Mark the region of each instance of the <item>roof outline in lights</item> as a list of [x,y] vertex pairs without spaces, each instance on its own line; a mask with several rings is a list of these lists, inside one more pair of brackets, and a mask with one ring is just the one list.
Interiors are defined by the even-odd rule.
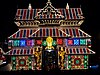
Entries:
[[[14,38],[18,39],[23,38],[27,38],[33,33],[36,31],[37,31],[38,28],[33,28],[35,29],[20,29],[13,34],[9,37],[7,38],[10,39],[16,39]],[[22,32],[22,33],[21,34],[21,32]],[[21,37],[20,38],[20,36],[21,36]]]
[[63,33],[67,35],[69,37],[73,37],[70,35],[65,33],[63,30],[59,29],[57,30],[59,30]]
[[[79,38],[79,37],[92,37],[80,29],[78,28],[60,28],[60,30],[62,30],[64,33],[66,33],[69,35],[73,38],[75,37],[75,38]],[[66,31],[64,31],[64,30],[69,30],[66,32]],[[76,32],[77,29],[78,33]],[[63,30],[63,29],[65,29]],[[73,33],[71,34],[71,33]],[[74,31],[73,30],[74,30]],[[74,36],[75,35],[75,36]]]
[[91,36],[82,30],[81,29],[77,29],[79,30],[88,36],[91,37]]
[[[51,30],[50,29],[54,30],[52,29],[56,30],[57,28],[57,32],[58,30],[60,34],[60,31],[63,35],[61,36],[67,37],[72,37],[70,35],[65,33],[65,32],[60,29],[55,27],[56,28],[44,28],[40,28],[35,32],[31,35],[29,36],[32,37],[47,37],[51,35],[49,34],[51,32],[49,31]],[[48,33],[48,35],[45,34],[45,36],[39,36],[38,31],[42,30],[42,34],[41,32],[42,35],[44,33],[43,30],[44,29],[46,30],[47,29],[49,30],[48,32],[50,32]],[[52,31],[52,36],[50,37],[59,37],[60,35],[59,33],[59,36],[55,35],[54,34],[52,30],[51,33]],[[44,32],[47,33],[46,31]],[[34,35],[35,35],[36,36],[34,36]],[[65,35],[66,35],[67,36],[65,36]]]
[[[66,54],[93,54],[97,53],[88,48],[80,47],[82,48],[76,47],[67,48],[69,47],[63,47],[64,51],[65,49]],[[58,48],[60,48],[59,46]]]
[[[67,55],[74,54],[95,54],[95,52],[88,48],[74,48],[62,47],[64,48]],[[29,49],[25,48],[27,49],[13,49],[5,53],[4,55],[33,55],[34,53],[34,49],[36,48],[32,49]],[[59,46],[59,48],[60,48],[60,47]]]
[[4,54],[5,55],[34,55],[34,52],[36,49],[37,48],[41,49],[43,47],[35,46],[37,47],[27,48],[13,48]]
[[42,10],[43,9],[30,9],[32,10],[26,9],[17,9],[16,17],[15,15],[16,20],[34,20],[34,16],[35,18],[36,16],[40,18],[38,19],[44,19],[44,18],[48,19],[48,18],[52,19],[56,18],[60,19],[58,18],[72,19],[84,19],[84,18],[81,8],[71,8],[67,9],[63,8],[57,8],[58,12],[60,12],[60,14],[50,14],[49,17],[45,14],[39,14],[38,16],[38,12]]
[[[75,38],[73,37],[78,38],[88,38],[92,37],[80,29],[78,28],[61,28],[53,27],[55,28],[50,28],[44,27],[46,28],[41,28],[27,29],[20,29],[9,37],[7,38],[10,39],[16,39],[14,38],[19,39],[23,38],[24,40],[24,38],[37,37],[46,37],[50,35],[52,37],[68,37]],[[46,32],[47,31],[49,32]]]
[[20,31],[20,29],[14,33],[10,36],[9,35],[8,40],[10,38],[15,34]]
[[[67,8],[69,9],[65,8],[57,8],[53,7],[51,2],[49,1],[48,1],[45,6],[46,7],[39,9],[41,8],[37,9],[17,9],[16,16],[15,15],[16,20],[28,20],[43,19],[56,19],[54,18],[58,19],[56,18],[60,19],[58,18],[62,19],[62,18],[66,20],[67,19],[84,19],[83,13],[82,12],[81,7],[75,8]],[[47,14],[49,10],[49,14],[49,15],[45,14],[43,14],[47,12]],[[51,11],[52,13],[51,15],[50,13]]]
[[39,27],[38,30],[37,30],[33,33],[30,35],[28,36],[30,37],[32,37],[30,36],[36,33],[41,29]]
[[[52,6],[52,3],[49,1],[46,3],[46,6],[38,12],[38,16],[35,16],[36,19],[38,16],[41,16],[41,15],[44,16],[43,14],[45,14],[46,13],[47,15],[50,15],[50,13],[54,14],[55,16],[60,16],[61,17],[64,18],[64,16],[63,15],[61,15],[61,12],[58,11],[58,9],[55,8]],[[50,9],[50,10],[49,10]],[[48,14],[49,13],[49,14]]]

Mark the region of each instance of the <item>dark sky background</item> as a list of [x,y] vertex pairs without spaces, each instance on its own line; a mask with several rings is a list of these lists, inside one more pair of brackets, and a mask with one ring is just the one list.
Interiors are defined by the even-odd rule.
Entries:
[[[51,0],[52,4],[55,8],[65,8],[67,3],[69,3],[69,6],[74,8],[79,7],[81,6],[85,20],[83,24],[81,25],[81,29],[87,33],[92,36],[92,50],[96,52],[96,55],[90,56],[94,58],[91,61],[98,63],[100,63],[100,34],[99,19],[98,20],[99,16],[99,12],[98,12],[100,8],[99,7],[98,2],[95,0]],[[18,7],[19,8],[28,8],[28,4],[30,3],[32,4],[32,8],[43,8],[46,4],[47,0],[2,0],[0,3],[0,42],[4,42],[4,40],[6,40],[8,36],[12,35],[14,33],[18,30],[18,26],[17,28],[16,24],[14,24],[14,18]]]

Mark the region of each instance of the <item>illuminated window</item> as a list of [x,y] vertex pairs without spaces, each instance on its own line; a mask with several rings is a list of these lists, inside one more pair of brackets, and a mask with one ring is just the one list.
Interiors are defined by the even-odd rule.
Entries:
[[45,42],[44,40],[42,43],[43,46],[46,46],[47,44],[46,40]]
[[19,40],[14,40],[13,43],[14,46],[19,46]]
[[32,42],[31,40],[27,40],[27,46],[31,46]]
[[69,45],[67,43],[67,39],[64,39],[63,41],[65,46]]
[[34,40],[27,40],[26,43],[27,46],[33,46],[34,44]]
[[79,39],[74,39],[74,45],[79,45]]
[[20,46],[26,46],[26,41],[24,40],[20,40]]
[[62,39],[57,39],[57,44],[63,44],[63,43]]
[[35,44],[35,40],[32,40],[32,44],[30,45],[34,46]]
[[86,45],[86,39],[80,39],[80,45]]
[[42,43],[42,41],[40,40],[36,40],[36,44],[41,45]]
[[55,46],[56,46],[56,42],[57,41],[53,40],[52,45]]
[[73,45],[73,40],[72,39],[68,39],[67,41],[68,45]]

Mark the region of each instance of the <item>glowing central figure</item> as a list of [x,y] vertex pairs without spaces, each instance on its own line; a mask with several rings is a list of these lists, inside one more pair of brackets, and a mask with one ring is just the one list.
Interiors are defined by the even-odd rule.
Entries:
[[49,38],[48,36],[46,40],[47,44],[47,47],[44,49],[54,49],[53,45],[52,47],[53,38],[49,36]]

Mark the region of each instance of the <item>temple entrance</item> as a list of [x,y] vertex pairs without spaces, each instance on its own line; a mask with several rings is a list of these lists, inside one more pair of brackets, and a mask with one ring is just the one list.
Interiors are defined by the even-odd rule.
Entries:
[[57,50],[51,50],[53,49],[49,50],[44,50],[42,53],[42,66],[43,70],[53,70],[58,68],[58,55]]

